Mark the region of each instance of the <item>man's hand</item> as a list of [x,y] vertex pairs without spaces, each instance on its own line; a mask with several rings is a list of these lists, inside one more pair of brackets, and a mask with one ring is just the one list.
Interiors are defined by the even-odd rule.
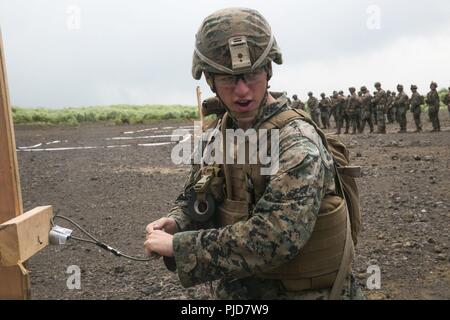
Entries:
[[146,229],[147,235],[151,233],[155,230],[162,230],[171,235],[175,234],[178,230],[177,224],[176,223],[174,219],[172,218],[163,217],[147,225]]
[[173,243],[172,245],[173,236],[165,231],[159,230],[153,230],[147,234],[147,239],[144,244],[146,253],[149,256],[156,253],[162,256],[169,257],[173,257]]

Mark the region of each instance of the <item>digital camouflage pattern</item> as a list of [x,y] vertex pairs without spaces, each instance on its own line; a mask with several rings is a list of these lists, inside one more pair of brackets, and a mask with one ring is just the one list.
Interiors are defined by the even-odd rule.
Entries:
[[421,106],[424,102],[424,98],[417,92],[417,89],[414,89],[409,102],[410,104],[410,110],[413,114],[414,120],[416,126],[416,130],[417,132],[422,131],[421,116]]
[[447,90],[449,90],[447,94],[444,96],[443,101],[443,102],[447,107],[449,113],[450,115],[450,88]]
[[339,94],[334,94],[331,101],[332,107],[334,111],[335,118],[337,130],[336,134],[341,134],[341,130],[343,125],[344,118],[344,114],[346,101],[345,97]]
[[351,94],[347,101],[347,111],[349,115],[350,122],[352,129],[352,134],[356,134],[357,130],[359,130],[360,126],[361,101],[359,96],[357,95],[355,91],[351,92]]
[[370,132],[372,133],[374,129],[372,118],[372,97],[369,91],[365,90],[361,98],[361,122],[360,133],[364,132],[365,127],[366,123],[368,124],[370,128]]
[[432,123],[433,127],[433,131],[440,131],[439,111],[440,107],[440,98],[438,93],[435,88],[428,93],[425,101],[428,106],[428,111],[430,120]]
[[406,114],[408,109],[408,105],[409,99],[408,95],[403,91],[402,87],[395,98],[393,103],[396,109],[397,114],[397,118],[400,126],[400,131],[398,132],[406,132],[407,124]]
[[386,119],[387,97],[386,92],[380,88],[375,94],[372,101],[376,107],[377,113],[377,119],[378,133],[386,133]]
[[321,120],[323,128],[324,129],[330,128],[330,116],[331,106],[331,102],[329,98],[323,95],[321,100],[319,103],[319,107]]
[[[193,230],[198,227],[190,219],[186,213],[186,196],[181,193],[176,202],[177,206],[168,215],[175,219],[182,232],[176,233],[173,239],[175,260],[178,267],[178,275],[183,286],[188,287],[215,280],[219,280],[214,292],[216,298],[229,299],[323,299],[328,296],[330,290],[312,290],[296,292],[288,292],[283,286],[281,281],[262,279],[259,275],[285,263],[297,256],[311,235],[317,218],[321,201],[325,194],[335,193],[333,160],[322,144],[320,137],[311,125],[301,120],[294,120],[280,130],[279,171],[273,176],[268,177],[267,187],[257,202],[248,220],[220,228],[210,225],[201,230]],[[256,128],[273,115],[289,108],[278,100],[273,104],[265,107],[261,117],[254,127]],[[344,289],[343,298],[355,298],[357,290],[354,281],[349,277]],[[193,184],[199,166],[193,166],[185,187]]]
[[[228,8],[217,11],[205,18],[200,27],[196,35],[196,48],[202,55],[227,68],[232,69],[231,55],[228,42],[230,38],[237,36],[246,36],[252,65],[258,60],[270,43],[271,35],[271,30],[270,26],[264,17],[256,10],[245,8]],[[224,73],[203,60],[196,51],[194,52],[192,70],[192,75],[196,80],[200,79],[203,71],[215,73]],[[261,61],[260,67],[272,61],[278,64],[282,64],[282,55],[274,37],[268,56]]]
[[312,119],[319,127],[320,125],[320,114],[319,103],[318,99],[311,95],[307,101],[307,106]]
[[292,109],[296,109],[305,110],[305,105],[301,100],[293,98],[291,106]]

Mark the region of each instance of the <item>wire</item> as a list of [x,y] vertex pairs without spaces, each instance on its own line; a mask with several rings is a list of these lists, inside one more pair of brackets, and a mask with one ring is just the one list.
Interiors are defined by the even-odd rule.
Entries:
[[69,238],[72,239],[83,242],[91,243],[96,245],[103,249],[112,253],[116,256],[120,257],[124,257],[131,260],[138,261],[146,262],[152,260],[158,256],[154,255],[150,258],[146,258],[136,257],[124,254],[112,247],[99,240],[73,220],[64,216],[59,215],[55,215],[51,220],[52,226],[55,227],[54,219],[57,218],[67,221],[76,227],[90,239],[85,239],[77,237],[71,235]]

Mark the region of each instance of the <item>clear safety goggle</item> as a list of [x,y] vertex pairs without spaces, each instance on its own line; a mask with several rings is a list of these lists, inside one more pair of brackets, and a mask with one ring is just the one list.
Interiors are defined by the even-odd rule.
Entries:
[[227,88],[232,88],[236,86],[239,80],[242,80],[249,86],[262,82],[264,80],[263,75],[265,68],[261,67],[252,72],[242,74],[238,75],[220,74],[214,75],[214,82],[216,86]]

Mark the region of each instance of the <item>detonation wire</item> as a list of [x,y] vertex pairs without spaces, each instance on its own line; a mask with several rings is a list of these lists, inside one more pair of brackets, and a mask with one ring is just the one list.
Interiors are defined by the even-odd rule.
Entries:
[[99,240],[90,233],[76,222],[73,220],[67,217],[59,215],[55,215],[51,220],[51,223],[54,228],[54,219],[57,218],[67,221],[76,227],[90,239],[85,239],[70,235],[67,239],[73,239],[82,242],[90,243],[94,244],[103,249],[112,253],[118,257],[124,257],[131,260],[136,261],[146,262],[151,260],[156,257],[144,258],[136,257],[125,254],[110,246]]

